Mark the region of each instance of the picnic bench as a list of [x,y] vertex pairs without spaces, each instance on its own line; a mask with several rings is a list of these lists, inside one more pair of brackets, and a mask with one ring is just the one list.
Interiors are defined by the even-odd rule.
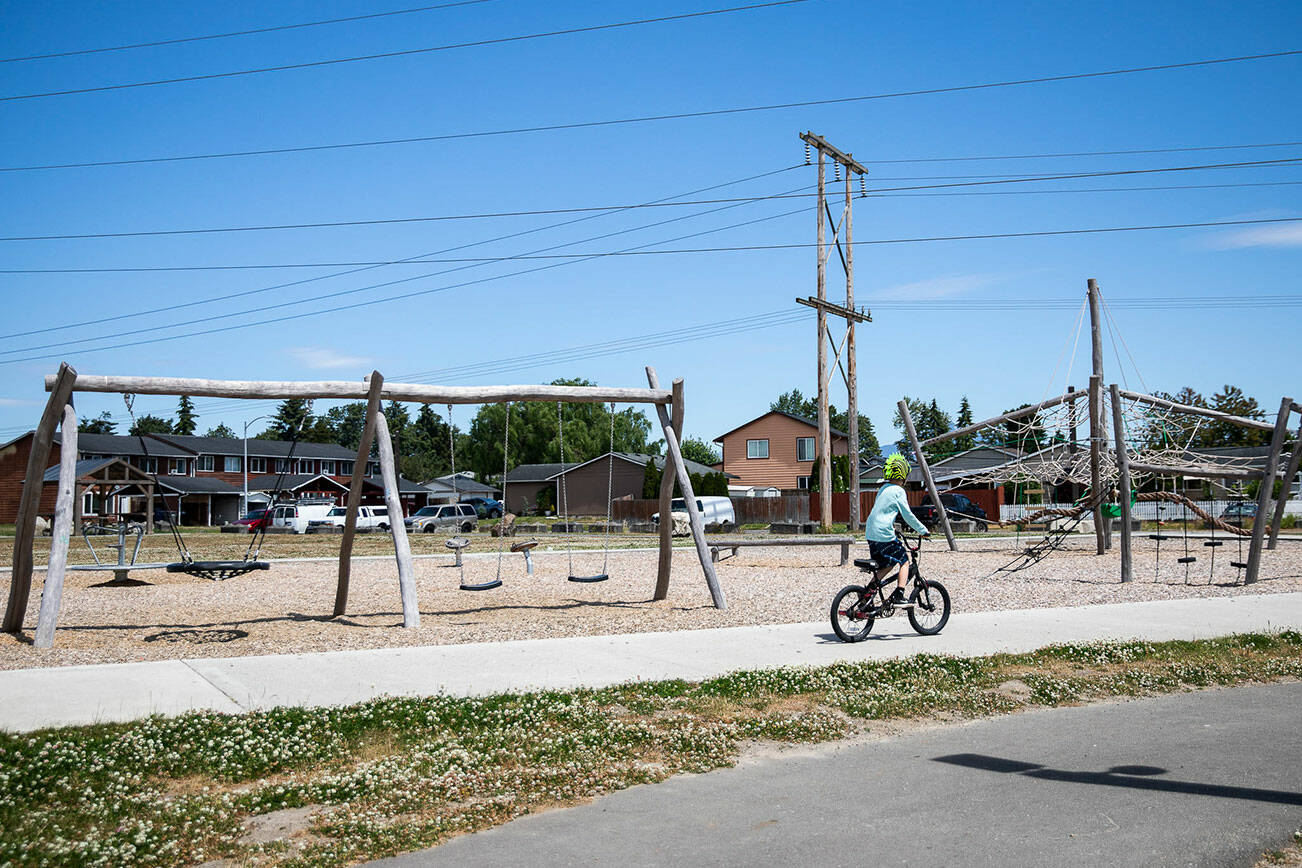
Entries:
[[[741,539],[713,541],[709,543],[712,563],[737,555],[740,547],[765,546],[800,546],[823,545],[839,545],[841,549],[840,565],[844,566],[849,563],[849,546],[858,541],[855,537],[835,536],[802,536],[802,537],[771,539]],[[722,550],[730,550],[728,555],[721,557]]]

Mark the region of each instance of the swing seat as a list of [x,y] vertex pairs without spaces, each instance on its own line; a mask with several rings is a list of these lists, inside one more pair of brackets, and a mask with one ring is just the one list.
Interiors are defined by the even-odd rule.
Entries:
[[1169,535],[1161,534],[1151,534],[1147,536],[1151,540],[1162,541],[1172,539],[1173,537]]
[[458,537],[453,537],[445,541],[445,547],[452,550],[456,550],[463,549],[471,544],[469,539]]
[[515,553],[522,552],[531,550],[539,545],[538,540],[529,540],[515,543],[510,546],[510,552]]
[[594,583],[609,580],[609,575],[604,573],[590,576],[578,576],[572,575],[568,576],[568,580],[572,582],[583,583]]
[[185,561],[169,564],[165,568],[167,573],[183,573],[215,581],[219,581],[257,571],[270,569],[270,563],[262,561],[240,561]]
[[1219,547],[1224,545],[1223,541],[1215,540],[1210,541],[1206,541],[1202,544],[1206,547]]
[[494,579],[480,584],[468,584],[463,582],[458,588],[463,591],[484,591],[493,589],[503,585],[502,579]]
[[1231,561],[1230,564],[1233,567],[1239,569],[1246,569],[1249,565],[1245,562],[1239,562]]
[[1187,557],[1182,557],[1177,559],[1177,563],[1184,564],[1193,563],[1197,561],[1197,557],[1193,556],[1189,556]]

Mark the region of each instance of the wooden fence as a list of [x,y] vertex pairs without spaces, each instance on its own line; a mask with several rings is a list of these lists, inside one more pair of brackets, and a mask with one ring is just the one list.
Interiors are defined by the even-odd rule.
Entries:
[[[1001,488],[994,489],[955,489],[984,509],[988,518],[998,520],[1003,502],[1003,492]],[[842,523],[849,521],[849,492],[833,492],[832,497],[832,521]],[[862,519],[867,517],[875,501],[876,492],[864,491],[860,493],[861,503],[860,514]],[[908,490],[906,494],[909,505],[915,507],[921,504],[926,498],[926,492],[922,490]],[[810,496],[809,521],[819,521],[821,514],[820,504],[818,496]]]
[[[731,498],[738,525],[758,524],[806,522],[810,520],[810,497],[804,494],[773,497],[737,497]],[[659,511],[659,500],[635,499],[620,499],[612,502],[612,519],[622,521],[650,521],[653,515]]]

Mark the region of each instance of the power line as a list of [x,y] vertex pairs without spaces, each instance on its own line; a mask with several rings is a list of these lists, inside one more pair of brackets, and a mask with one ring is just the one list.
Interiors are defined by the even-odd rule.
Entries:
[[[263,293],[359,273],[394,264],[402,264],[424,258],[462,250],[589,221],[618,211],[593,214],[438,250],[395,261],[370,264],[344,271],[311,277],[296,281],[168,305],[163,307],[99,317],[89,320],[1,335],[0,339],[8,339],[122,320],[243,298]],[[801,167],[797,164],[692,190],[650,201],[661,202],[787,173]],[[578,240],[572,244],[598,240],[617,233],[610,233]],[[669,221],[622,231],[634,231],[639,228],[651,228]]]
[[3,172],[103,167],[270,155],[372,147],[569,130],[769,111],[927,95],[932,95],[1124,75],[1302,55],[1302,49],[1174,63],[983,83],[825,99],[601,120],[368,141],[145,158],[78,162],[74,163],[0,167]]
[[[510,257],[485,260],[473,260],[453,268],[315,296],[314,302],[412,282],[494,263],[518,260],[592,240],[607,238],[739,207],[735,205],[726,205],[702,212],[608,233],[593,238],[565,243]],[[63,342],[57,342],[4,351],[0,351],[0,355],[59,346],[63,347],[142,334],[244,316],[254,313],[301,306],[302,299],[261,306],[257,311],[237,311],[195,319]],[[647,247],[747,226],[797,213],[792,211],[635,246],[618,252],[623,253],[635,251]],[[94,351],[130,346],[197,335],[223,332],[242,327],[299,319],[307,313],[206,330],[169,337],[90,349]],[[481,283],[494,277],[393,296],[375,301],[399,300]],[[532,269],[528,269],[499,277],[530,273],[588,259],[599,258],[606,254],[586,254]],[[375,302],[364,301],[317,311],[312,315],[358,308]]]
[[417,55],[590,32],[604,31],[658,23],[706,17],[809,2],[809,0],[771,0],[764,3],[572,28],[536,33],[403,50],[223,72],[64,90],[13,95],[0,97],[0,101],[13,101],[112,91],[180,83],[221,79],[398,57]]
[[[381,298],[234,325],[206,329],[180,334],[91,348],[86,352],[93,352],[158,343],[307,318],[393,301],[398,301],[533,273],[572,263],[613,256],[638,255],[635,251],[617,251],[613,252],[568,255],[559,261],[536,267],[429,289],[419,290]],[[921,237],[856,241],[856,244],[874,245],[1060,236],[1070,235],[1287,223],[1302,222],[1302,218],[1271,218],[1268,219],[1192,222],[1188,223],[1079,229]],[[808,248],[810,243],[795,244],[756,245],[725,248],[700,248],[670,251],[653,251],[649,253],[693,253],[752,250],[770,250]],[[63,354],[53,353],[0,361],[0,365],[56,358]],[[751,224],[801,213],[804,208],[746,222]],[[109,335],[87,340],[112,340],[119,335]],[[44,347],[28,347],[8,352],[20,352]],[[392,282],[399,283],[426,277],[426,275]],[[173,324],[143,331],[177,327]],[[516,259],[529,259],[528,254]]]
[[[143,231],[23,236],[0,236],[0,242],[22,242],[170,236],[353,227],[470,220],[655,208],[692,206],[708,204],[757,202],[775,199],[808,198],[817,194],[794,191],[787,193],[759,196],[697,200],[473,213],[467,214],[302,223]],[[871,195],[893,192],[960,187],[1027,183],[1054,180],[1064,180],[1146,174],[1224,169],[1287,166],[1302,163],[1302,157],[1271,160],[1077,173],[1006,177],[997,179],[899,187],[876,188]]]
[[1288,147],[1302,145],[1302,141],[1289,141],[1285,142],[1232,145],[1200,146],[1112,150],[1080,152],[1065,152],[1032,154],[913,158],[885,159],[869,159],[862,162],[876,164],[906,164],[948,162],[989,161],[1110,156],[1144,155],[1209,151]]
[[485,3],[495,0],[460,0],[456,2],[338,18],[258,28],[215,34],[177,38],[97,48],[64,51],[0,59],[0,63],[13,63],[112,52],[116,52],[251,35],[390,17]]

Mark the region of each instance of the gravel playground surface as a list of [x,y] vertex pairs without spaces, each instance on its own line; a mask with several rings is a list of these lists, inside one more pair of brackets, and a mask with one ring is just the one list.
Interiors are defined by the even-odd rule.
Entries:
[[[694,549],[676,548],[669,600],[651,602],[657,560],[654,550],[611,550],[608,581],[592,585],[567,582],[568,559],[564,551],[535,551],[535,576],[526,576],[522,556],[507,554],[502,560],[503,587],[475,593],[458,590],[459,575],[449,555],[415,561],[422,625],[413,631],[402,628],[394,559],[355,560],[347,617],[331,620],[337,570],[333,562],[273,562],[272,569],[218,582],[158,571],[140,571],[132,577],[149,583],[130,587],[98,587],[112,574],[68,572],[55,648],[38,650],[31,647],[44,573],[36,573],[23,636],[0,635],[0,669],[201,657],[219,657],[695,629],[824,620],[834,592],[863,575],[852,566],[838,567],[838,546],[749,548],[717,565],[729,609],[717,612],[711,603]],[[1163,542],[1157,580],[1153,540],[1136,539],[1135,583],[1120,584],[1118,554],[1095,556],[1093,537],[1076,538],[1038,564],[1018,573],[990,575],[1019,552],[1016,539],[963,539],[958,553],[947,552],[942,541],[929,541],[923,553],[923,575],[945,582],[957,612],[1302,591],[1302,542],[1281,541],[1278,549],[1264,554],[1260,581],[1246,592],[1231,561],[1239,559],[1234,539],[1216,550],[1214,575],[1203,539],[1192,539],[1187,584],[1181,540]],[[465,557],[466,581],[479,583],[497,575],[496,541],[481,540],[470,551],[489,552]],[[575,573],[592,574],[602,570],[600,550],[573,553]],[[855,546],[851,556],[866,557],[866,546]]]

